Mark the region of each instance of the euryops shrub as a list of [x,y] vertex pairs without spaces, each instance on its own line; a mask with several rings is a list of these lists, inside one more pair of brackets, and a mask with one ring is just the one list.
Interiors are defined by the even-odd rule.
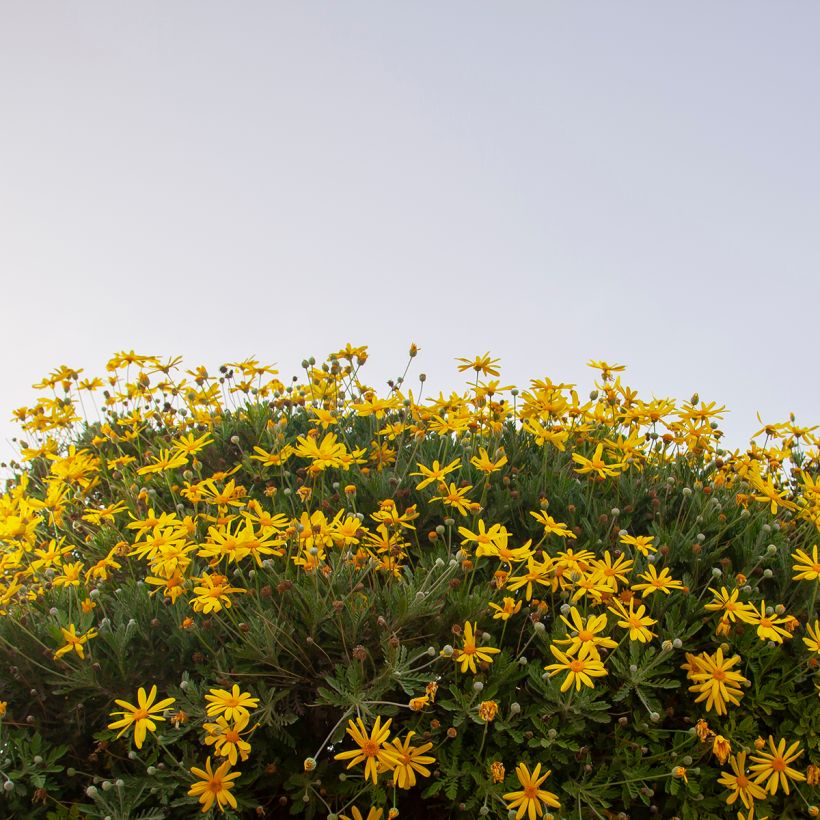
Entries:
[[622,382],[621,367],[599,362],[593,392],[539,377],[519,391],[499,381],[498,362],[487,355],[457,360],[467,382],[463,392],[426,397],[424,375],[399,377],[380,393],[362,383],[366,349],[347,347],[288,383],[253,359],[226,365],[217,373],[131,352],[113,356],[102,379],[62,366],[36,386],[45,394],[31,407],[19,409],[20,455],[0,501],[0,814],[6,817],[95,818],[262,817],[368,818],[773,818],[815,816],[820,768],[820,625],[816,613],[820,493],[817,437],[792,421],[764,426],[745,452],[722,450],[718,407],[694,397],[682,403],[642,399]]

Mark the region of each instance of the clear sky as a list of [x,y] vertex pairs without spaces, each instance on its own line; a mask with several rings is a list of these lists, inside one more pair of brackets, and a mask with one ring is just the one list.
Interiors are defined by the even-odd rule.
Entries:
[[490,352],[501,358],[505,383],[546,376],[591,387],[590,357],[628,364],[626,381],[647,396],[688,397],[693,391],[731,407],[724,427],[736,445],[759,427],[754,413],[778,422],[793,410],[801,423],[820,422],[817,314],[820,291],[820,5],[813,2],[444,2],[149,2],[0,0],[0,281],[4,345],[0,352],[0,455],[10,455],[11,410],[34,399],[30,385],[62,362],[100,374],[109,355],[123,348],[213,365],[254,354],[291,375],[305,355],[319,358],[348,342],[371,345],[370,382],[381,383],[401,370],[411,340],[422,348],[417,363],[434,391],[462,384],[452,358]]

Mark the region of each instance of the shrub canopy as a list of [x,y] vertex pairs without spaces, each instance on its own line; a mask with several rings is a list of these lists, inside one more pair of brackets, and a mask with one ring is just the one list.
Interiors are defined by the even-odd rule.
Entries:
[[538,377],[523,391],[501,383],[498,362],[487,354],[457,361],[468,381],[463,391],[426,398],[424,376],[408,389],[409,365],[381,394],[361,381],[366,348],[347,346],[287,384],[254,359],[222,365],[217,374],[129,351],[113,356],[102,379],[62,365],[36,386],[44,396],[15,414],[25,432],[0,504],[0,806],[7,817],[173,818],[211,812],[229,817],[319,817],[382,820],[392,817],[781,817],[812,814],[820,772],[820,622],[816,617],[820,475],[817,437],[793,421],[764,426],[744,452],[723,450],[717,422],[724,408],[699,400],[642,399],[622,382],[622,367],[595,361],[595,389],[584,399],[573,386]]

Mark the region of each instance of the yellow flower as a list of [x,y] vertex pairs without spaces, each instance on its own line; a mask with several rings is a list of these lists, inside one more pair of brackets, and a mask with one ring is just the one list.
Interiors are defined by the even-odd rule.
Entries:
[[505,778],[505,768],[502,762],[498,761],[493,761],[490,766],[490,770],[491,778],[493,783],[501,783]]
[[562,614],[561,619],[571,631],[571,637],[556,640],[555,644],[570,644],[566,654],[571,656],[577,653],[586,646],[589,651],[590,656],[596,659],[600,657],[598,647],[613,649],[617,647],[617,643],[609,637],[597,635],[607,627],[607,618],[605,614],[591,615],[585,621],[576,607],[571,607],[570,612],[571,622]]
[[383,744],[387,744],[389,736],[389,727],[393,719],[389,719],[381,726],[381,717],[377,715],[372,731],[368,734],[362,719],[350,720],[346,731],[358,745],[358,749],[338,753],[334,759],[339,760],[350,760],[347,766],[348,769],[360,763],[365,762],[365,769],[364,776],[365,780],[370,779],[376,784],[380,765],[385,769],[392,769],[395,762],[395,750],[390,747],[383,748]]
[[634,600],[630,600],[628,611],[620,601],[616,601],[608,609],[623,620],[617,622],[618,626],[629,629],[630,640],[637,640],[643,643],[648,642],[655,634],[647,627],[658,622],[645,614],[645,605],[639,605],[636,612],[634,608]]
[[64,646],[57,650],[54,654],[55,659],[59,658],[68,653],[74,650],[81,659],[85,658],[84,646],[90,638],[94,638],[98,634],[96,630],[91,629],[83,635],[77,635],[75,624],[70,624],[69,629],[60,628],[64,641],[66,642]]
[[230,692],[225,690],[212,688],[205,696],[208,705],[206,711],[207,715],[212,717],[222,715],[226,720],[247,718],[251,709],[258,708],[259,700],[246,692],[242,692],[237,684],[234,684]]
[[463,634],[463,649],[453,652],[453,658],[457,663],[461,664],[461,672],[465,672],[469,669],[473,674],[477,674],[476,660],[482,663],[493,663],[492,655],[500,652],[501,650],[497,648],[487,647],[477,647],[475,641],[474,632],[475,626],[468,621],[465,624]]
[[525,763],[519,763],[516,769],[516,775],[522,787],[519,791],[510,792],[503,795],[503,799],[507,801],[509,810],[517,810],[514,820],[521,820],[525,813],[528,814],[529,820],[535,820],[536,816],[540,817],[543,811],[542,803],[547,806],[554,808],[561,808],[556,794],[539,788],[551,773],[550,769],[540,776],[541,764],[537,763],[531,774]]
[[439,486],[439,491],[442,495],[431,498],[430,501],[441,501],[446,506],[452,507],[457,510],[461,515],[466,516],[469,509],[470,502],[466,495],[469,490],[472,489],[472,484],[459,488],[455,483],[451,482],[448,487],[443,481]]
[[383,814],[383,809],[379,808],[371,807],[365,817],[356,806],[351,806],[351,815],[340,814],[340,820],[382,820]]
[[493,462],[485,448],[479,446],[479,456],[471,458],[470,463],[477,469],[487,474],[497,471],[507,463],[507,457],[501,452],[497,460]]
[[490,607],[496,610],[493,619],[500,619],[506,621],[514,614],[520,611],[522,605],[521,601],[516,602],[514,598],[507,596],[503,597],[503,605],[500,606],[492,602],[488,603]]
[[774,796],[780,784],[786,794],[790,794],[789,779],[799,783],[805,780],[805,775],[788,765],[803,753],[798,740],[786,749],[786,739],[781,739],[776,747],[773,738],[770,734],[768,741],[770,752],[762,752],[758,755],[752,755],[751,760],[756,764],[749,767],[751,771],[755,776],[755,784],[761,784],[766,783],[765,790]]
[[602,457],[603,447],[603,443],[599,443],[595,450],[591,459],[588,459],[576,453],[572,453],[572,459],[580,466],[574,469],[580,474],[588,474],[593,473],[601,479],[616,476],[625,470],[628,465],[619,462],[609,463],[605,462]]
[[594,689],[593,677],[601,677],[608,674],[596,653],[594,657],[588,644],[583,644],[576,657],[564,653],[551,643],[550,650],[559,662],[544,666],[545,670],[551,670],[549,676],[551,677],[564,671],[568,673],[561,686],[560,692],[566,692],[574,683],[577,692],[581,689],[582,684]]
[[472,360],[458,356],[455,361],[463,362],[458,367],[459,372],[463,372],[472,369],[477,373],[481,373],[484,375],[497,376],[501,375],[496,366],[500,360],[491,358],[489,352],[481,356],[477,356]]
[[238,757],[241,761],[247,760],[251,750],[250,743],[242,738],[242,733],[247,730],[250,715],[246,714],[237,718],[232,725],[222,716],[218,717],[215,723],[205,723],[203,727],[208,734],[204,739],[205,745],[214,745],[215,753],[222,757],[227,757],[231,766],[236,765]]
[[786,623],[786,619],[766,614],[765,600],[760,602],[760,610],[759,614],[753,607],[748,617],[748,623],[757,626],[757,635],[762,640],[770,640],[775,643],[779,644],[783,643],[783,637],[790,638],[790,633],[781,626]]
[[232,782],[240,776],[239,772],[229,772],[230,762],[226,761],[214,772],[211,767],[211,760],[210,756],[206,759],[205,771],[192,766],[191,771],[200,781],[192,785],[187,794],[192,797],[197,797],[202,804],[202,813],[208,812],[212,808],[215,800],[220,811],[224,813],[224,805],[229,805],[233,808],[237,808],[237,800],[230,791],[236,783]]
[[543,525],[544,529],[544,535],[554,534],[562,538],[576,539],[577,537],[565,524],[558,522],[544,511],[534,512],[530,511],[530,515],[534,517],[537,521]]
[[410,746],[410,740],[415,733],[410,730],[403,742],[396,738],[391,741],[394,759],[386,766],[393,769],[393,784],[402,789],[409,789],[416,785],[416,773],[428,778],[432,772],[425,765],[435,763],[435,758],[425,754],[433,745],[430,741],[418,747]]
[[677,778],[682,779],[688,784],[687,769],[682,766],[678,766],[673,769],[673,776]]
[[681,581],[673,579],[669,573],[668,568],[664,567],[659,574],[654,565],[649,565],[647,573],[642,573],[639,577],[645,581],[646,583],[632,585],[632,590],[636,592],[643,592],[643,598],[657,591],[661,591],[669,596],[671,589],[682,589],[683,585]]
[[458,469],[461,465],[460,459],[455,459],[442,468],[438,460],[434,460],[432,466],[429,468],[420,463],[416,463],[420,471],[411,473],[412,476],[423,476],[423,480],[416,485],[417,490],[422,489],[432,482],[441,483],[446,475]]
[[8,702],[6,701],[0,701],[0,718],[1,718],[5,716],[7,712]]
[[820,582],[820,559],[818,556],[818,546],[814,544],[810,557],[805,551],[798,549],[791,555],[795,562],[793,569],[797,573],[793,576],[793,580],[800,580]]
[[715,596],[712,602],[705,604],[704,608],[709,611],[722,611],[725,613],[723,618],[733,622],[737,619],[748,623],[750,615],[753,616],[755,612],[754,607],[750,604],[738,601],[739,590],[736,589],[729,593],[726,587],[721,587],[720,591],[709,587],[709,591]]
[[748,775],[746,771],[746,752],[740,752],[735,756],[731,756],[730,763],[733,773],[723,772],[718,780],[719,784],[730,790],[731,794],[726,799],[727,805],[731,805],[739,798],[747,809],[752,807],[754,799],[766,799],[766,793]]
[[633,546],[645,557],[651,552],[653,553],[657,551],[653,544],[654,536],[632,536],[625,534],[620,537],[620,543]]
[[145,739],[147,731],[156,731],[156,722],[166,720],[159,714],[175,702],[175,698],[167,698],[154,703],[157,693],[157,686],[153,684],[148,695],[142,686],[138,690],[138,706],[133,705],[124,700],[116,699],[115,703],[123,708],[123,710],[111,712],[111,716],[122,715],[120,719],[108,724],[108,729],[119,729],[118,738],[130,728],[134,727],[134,739],[137,749],[141,748]]
[[724,659],[722,650],[719,646],[714,656],[704,652],[695,657],[697,668],[689,671],[687,676],[695,683],[688,690],[699,693],[695,703],[705,700],[707,713],[714,707],[718,715],[727,714],[726,702],[738,705],[743,693],[741,687],[749,682],[746,678],[731,668],[742,661],[738,654],[730,658]]

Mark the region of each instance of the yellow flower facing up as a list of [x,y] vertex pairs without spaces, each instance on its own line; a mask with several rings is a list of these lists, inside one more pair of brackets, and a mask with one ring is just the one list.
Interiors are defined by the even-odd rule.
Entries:
[[583,644],[575,657],[564,653],[553,644],[550,644],[550,650],[558,662],[544,666],[545,670],[549,671],[549,676],[552,677],[566,670],[567,675],[562,684],[560,691],[565,693],[574,683],[576,691],[580,691],[582,684],[594,689],[593,677],[600,677],[608,675],[597,655],[593,656],[589,644]]
[[632,584],[632,591],[639,592],[645,597],[657,591],[660,591],[669,596],[671,589],[682,589],[683,585],[681,581],[673,579],[670,574],[668,568],[664,567],[659,574],[654,564],[650,564],[647,571],[639,576],[645,583]]
[[463,516],[467,516],[471,502],[465,495],[472,489],[472,485],[468,485],[463,487],[458,487],[452,482],[448,485],[443,482],[439,486],[439,491],[442,495],[430,498],[431,501],[441,501],[446,506],[454,508]]
[[434,460],[431,467],[427,467],[420,463],[416,463],[420,470],[409,474],[413,476],[422,476],[422,480],[416,486],[417,490],[422,489],[433,482],[442,483],[446,475],[460,468],[461,464],[460,459],[455,459],[448,464],[442,467],[438,460]]
[[92,638],[98,634],[96,630],[91,629],[83,635],[77,635],[75,624],[70,624],[68,630],[60,628],[65,645],[57,650],[54,654],[54,658],[57,659],[68,653],[74,651],[81,659],[85,659],[85,644]]
[[425,754],[433,745],[430,741],[417,747],[410,744],[411,738],[415,733],[411,730],[403,741],[395,737],[390,744],[394,759],[388,766],[393,772],[393,784],[402,789],[410,789],[416,785],[416,773],[424,777],[429,777],[431,773],[427,765],[435,763],[435,757]]
[[795,573],[792,580],[800,580],[820,582],[820,559],[818,556],[818,545],[813,545],[811,556],[801,549],[797,549],[791,556],[794,560],[794,564],[793,569]]
[[654,536],[633,536],[626,534],[620,536],[620,543],[632,546],[645,557],[651,552],[653,553],[657,551],[653,544]]
[[600,479],[616,476],[627,468],[627,464],[618,462],[610,463],[605,462],[602,456],[604,443],[599,443],[590,459],[588,459],[576,453],[572,453],[572,459],[580,466],[574,469],[580,474],[593,474]]
[[516,769],[516,775],[523,789],[504,794],[503,798],[508,804],[508,809],[516,811],[515,820],[521,820],[527,813],[529,820],[534,820],[542,815],[544,805],[554,808],[560,808],[560,803],[556,794],[539,788],[551,773],[549,769],[542,775],[540,774],[541,764],[537,763],[531,774],[525,763],[519,763]]
[[729,761],[733,772],[723,772],[718,780],[719,784],[731,791],[730,795],[726,799],[727,805],[733,805],[739,798],[745,807],[749,810],[753,805],[754,800],[766,798],[766,792],[749,777],[746,767],[746,752],[740,752],[736,755],[732,755]]
[[562,615],[561,619],[571,631],[571,637],[556,640],[555,644],[570,644],[565,654],[573,656],[586,646],[591,657],[597,659],[599,658],[599,647],[613,649],[617,647],[617,643],[609,637],[598,634],[607,628],[607,618],[606,614],[591,615],[585,620],[576,607],[572,607],[569,613],[571,621]]
[[492,655],[499,653],[501,649],[489,647],[480,647],[476,646],[474,631],[476,627],[468,621],[465,624],[463,632],[463,645],[462,649],[454,651],[453,658],[461,667],[461,672],[471,671],[473,675],[477,673],[476,661],[489,664],[493,662]]
[[765,600],[760,602],[760,612],[758,613],[753,607],[748,616],[748,623],[757,627],[757,635],[762,640],[769,640],[777,644],[782,644],[784,638],[790,638],[791,634],[782,626],[787,623],[786,619],[766,612]]
[[637,640],[643,643],[648,642],[655,634],[648,627],[658,622],[645,614],[646,609],[644,605],[639,605],[637,611],[634,608],[634,600],[630,600],[628,610],[621,602],[616,600],[608,609],[621,619],[616,624],[629,630],[629,640]]
[[707,611],[720,612],[724,612],[723,617],[732,623],[736,620],[749,622],[749,615],[753,616],[755,612],[755,608],[750,604],[738,600],[739,590],[735,589],[730,593],[726,587],[721,587],[719,591],[713,588],[708,588],[714,597],[712,601],[703,606]]
[[389,730],[392,719],[388,719],[382,726],[380,716],[377,716],[372,731],[368,733],[362,719],[350,720],[346,731],[353,739],[359,748],[335,754],[335,760],[349,760],[348,769],[360,763],[365,763],[364,780],[370,779],[376,785],[380,765],[383,771],[392,769],[396,761],[395,749],[388,744]]
[[201,779],[190,787],[188,795],[192,797],[197,797],[202,805],[202,814],[210,811],[215,802],[220,812],[224,812],[224,808],[227,804],[232,808],[237,808],[237,801],[231,791],[235,784],[235,780],[240,776],[240,772],[229,772],[230,762],[224,761],[214,773],[212,769],[210,756],[206,759],[205,770],[194,767],[191,768],[191,773]]
[[221,757],[227,757],[231,766],[236,765],[238,759],[244,762],[249,756],[251,749],[250,743],[243,738],[243,733],[248,734],[249,715],[244,714],[231,723],[221,716],[217,718],[215,723],[205,723],[203,727],[208,734],[204,739],[205,745],[213,745],[217,755]]
[[230,692],[223,689],[210,688],[209,693],[205,695],[205,699],[208,703],[206,711],[207,715],[211,717],[220,715],[227,720],[238,720],[248,717],[251,709],[257,708],[259,704],[259,699],[246,692],[242,692],[238,685],[234,684]]
[[750,756],[755,765],[750,766],[750,770],[755,776],[755,784],[766,784],[762,787],[771,795],[776,794],[778,787],[782,786],[784,792],[788,795],[790,791],[789,781],[800,782],[806,780],[805,775],[788,765],[801,756],[803,751],[800,747],[799,741],[795,741],[786,749],[786,739],[780,739],[779,743],[775,746],[774,738],[770,735],[768,739],[769,751],[763,751],[759,754]]
[[748,680],[738,672],[731,669],[742,660],[739,655],[724,659],[722,649],[719,647],[713,656],[705,652],[695,657],[696,668],[689,671],[688,676],[694,683],[688,690],[699,693],[695,703],[705,700],[707,712],[714,708],[718,715],[727,714],[726,703],[738,705],[743,693],[741,687],[748,684]]
[[138,749],[142,747],[147,731],[156,732],[156,722],[165,720],[161,713],[175,702],[175,698],[167,698],[155,703],[157,692],[157,686],[153,684],[148,695],[143,687],[139,687],[136,706],[124,700],[116,699],[115,703],[123,708],[120,710],[111,712],[111,716],[122,715],[120,719],[108,724],[108,729],[119,729],[118,738],[129,729],[133,727],[135,744]]
[[482,472],[486,473],[488,477],[490,473],[497,471],[506,464],[508,460],[501,450],[496,455],[498,456],[496,461],[493,461],[488,454],[487,450],[483,447],[479,447],[479,456],[470,459],[470,463],[477,469]]

